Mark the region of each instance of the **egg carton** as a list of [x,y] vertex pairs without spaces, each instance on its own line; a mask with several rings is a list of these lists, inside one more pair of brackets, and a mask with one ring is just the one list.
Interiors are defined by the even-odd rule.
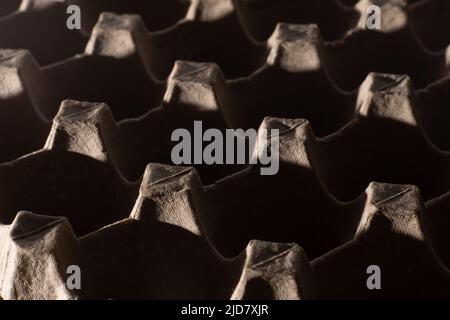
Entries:
[[[10,2],[0,9],[0,84],[0,258],[0,296],[5,299],[361,299],[450,298],[450,264],[447,208],[449,204],[448,71],[448,40],[444,31],[449,11],[446,1],[345,1],[346,6],[336,1],[216,1],[168,2],[163,5],[138,1],[34,1]],[[175,129],[184,128],[191,132],[194,121],[202,121],[203,128],[277,129],[280,148],[278,175],[260,176],[260,165],[215,165],[173,166],[170,154],[174,144],[169,137]],[[366,8],[372,4],[380,4],[384,18],[381,31],[365,30]],[[65,30],[68,4],[79,4],[83,13],[83,31]],[[368,290],[366,270],[374,264],[382,271],[382,290]],[[67,287],[67,269],[78,265],[83,274],[81,289]]]
[[[155,70],[156,75],[163,77],[170,71],[171,67],[166,65],[165,60],[177,55],[191,55],[190,60],[197,58],[202,61],[216,59],[228,64],[228,68],[224,68],[225,74],[230,69],[230,77],[236,76],[236,71],[249,71],[256,63],[248,50],[259,51],[256,47],[268,39],[279,22],[295,24],[304,24],[317,23],[326,41],[339,40],[357,31],[366,30],[367,8],[374,4],[379,5],[383,18],[381,22],[381,34],[396,34],[406,32],[405,38],[414,38],[433,51],[441,51],[446,49],[450,35],[446,33],[450,6],[443,0],[420,1],[408,6],[407,1],[401,0],[372,1],[362,0],[352,6],[344,6],[338,1],[319,0],[312,5],[306,0],[291,1],[285,0],[276,2],[265,0],[252,1],[242,0],[195,0],[191,2],[175,0],[166,1],[162,4],[153,2],[115,0],[111,1],[99,0],[92,1],[84,0],[23,0],[18,11],[9,14],[0,19],[0,47],[29,49],[38,62],[43,65],[57,62],[82,52],[86,42],[102,12],[129,13],[140,14],[153,42],[157,45],[166,45],[165,51],[169,51],[168,56],[162,55],[154,58],[162,70]],[[66,11],[67,5],[79,5],[82,13],[82,30],[69,30],[63,27],[68,17]],[[16,0],[6,0],[5,12],[18,5]],[[174,40],[181,42],[179,46]]]
[[[28,251],[24,255],[36,259],[34,253],[43,259],[42,264],[51,268],[44,262],[53,261],[62,266],[75,264],[81,266],[86,279],[81,290],[65,291],[56,296],[54,289],[33,291],[31,284],[26,285],[23,292],[15,296],[6,289],[2,295],[6,298],[104,298],[112,299],[138,298],[232,298],[239,285],[222,284],[219,289],[229,288],[228,296],[210,292],[207,284],[196,283],[197,290],[170,290],[166,281],[159,287],[154,280],[169,278],[155,271],[144,275],[142,270],[119,276],[123,270],[118,264],[145,266],[144,262],[133,260],[139,247],[126,238],[112,235],[102,244],[96,244],[96,238],[129,224],[154,223],[177,228],[217,254],[216,259],[225,261],[243,254],[252,238],[287,243],[301,243],[303,249],[308,255],[313,275],[306,276],[306,292],[300,284],[293,285],[291,280],[284,278],[275,284],[266,278],[254,294],[260,293],[259,298],[307,299],[384,298],[448,298],[448,272],[443,265],[449,261],[448,250],[447,216],[448,192],[425,203],[417,186],[373,183],[355,199],[346,202],[333,195],[315,167],[307,141],[308,124],[306,120],[267,118],[262,127],[284,129],[280,138],[280,171],[275,176],[260,176],[253,166],[205,187],[194,168],[157,164],[149,164],[141,181],[134,183],[125,182],[112,165],[74,152],[43,150],[0,167],[2,186],[2,224],[14,228],[21,207],[33,212],[44,212],[53,223],[62,211],[73,227],[73,238],[90,239],[98,251],[77,254],[78,260],[64,263],[41,254],[43,250],[23,245]],[[382,291],[367,291],[364,280],[365,266],[377,264],[385,273]],[[158,247],[162,255],[168,254],[165,243],[179,247],[179,242],[168,236],[159,238]],[[58,282],[52,284],[34,276],[19,275],[15,278],[19,283],[28,278],[46,282],[50,286],[59,286],[65,275],[63,267]],[[24,262],[7,251],[2,260],[11,267],[18,260],[17,270]],[[286,271],[275,270],[276,275],[298,273],[301,268],[286,262]],[[167,260],[143,256],[154,265],[167,271]],[[128,258],[118,255],[115,241],[125,246]],[[180,267],[170,271],[173,278],[186,276],[184,269]],[[39,223],[31,238],[39,244],[47,242],[33,237],[43,233]],[[145,240],[133,228],[132,241],[154,242]],[[53,274],[40,269],[24,269],[29,271],[44,275]],[[353,172],[345,177],[347,182],[359,179]],[[195,258],[191,262],[209,264],[205,259]],[[50,248],[63,241],[48,241]],[[191,248],[197,248],[187,240],[181,241]],[[110,284],[106,283],[112,279],[123,279]],[[133,281],[139,281],[140,287],[133,286]],[[143,234],[154,235],[144,228]],[[114,270],[105,274],[105,268]],[[149,254],[153,250],[142,250]],[[5,235],[14,233],[6,230]]]
[[[249,299],[349,299],[448,298],[450,276],[439,257],[443,256],[448,262],[448,218],[446,208],[449,202],[446,196],[425,206],[417,186],[371,183],[360,198],[351,203],[338,202],[327,194],[322,194],[329,211],[306,210],[302,201],[295,201],[297,210],[283,211],[269,211],[273,215],[262,217],[262,211],[248,212],[242,217],[231,211],[227,215],[208,213],[202,206],[198,176],[192,168],[167,166],[153,164],[148,166],[137,200],[130,216],[86,235],[77,237],[67,218],[38,215],[22,211],[17,214],[11,224],[3,224],[0,230],[2,275],[2,297],[7,299]],[[319,256],[309,260],[302,248],[296,244],[250,241],[240,254],[231,259],[224,258],[212,244],[224,239],[228,246],[241,240],[233,228],[240,224],[241,230],[250,227],[253,233],[264,230],[276,238],[280,232],[286,238],[295,234],[312,253]],[[383,270],[383,289],[378,291],[367,290],[365,269],[375,263]],[[78,290],[69,290],[66,286],[66,268],[73,265],[80,266],[83,273],[82,287]],[[88,223],[95,219],[85,219],[81,216],[70,221]],[[273,191],[270,195],[273,200],[279,200]],[[32,263],[33,268],[22,268]],[[99,210],[96,217],[106,211]],[[266,188],[277,187],[269,184]]]
[[[357,108],[358,90],[345,91],[338,86],[338,82],[356,82],[361,89],[368,80],[366,70],[378,70],[371,61],[358,72],[353,72],[350,77],[333,77],[332,73],[346,63],[329,63],[326,44],[321,41],[320,32],[315,25],[301,25],[279,24],[268,42],[271,48],[264,65],[248,77],[227,80],[219,67],[215,64],[196,63],[177,60],[167,81],[155,81],[135,42],[120,46],[121,50],[132,53],[125,56],[116,51],[114,45],[116,31],[132,40],[140,20],[137,16],[119,16],[105,13],[94,31],[85,53],[59,63],[41,68],[27,52],[22,50],[1,50],[2,67],[6,70],[1,93],[3,98],[0,104],[15,105],[17,121],[6,121],[2,126],[8,132],[14,132],[9,127],[32,118],[34,126],[21,126],[31,131],[29,135],[20,135],[22,139],[35,140],[24,143],[14,143],[11,149],[22,149],[18,151],[4,150],[1,161],[9,161],[43,146],[49,131],[49,122],[57,113],[62,100],[69,98],[78,100],[106,102],[110,106],[114,119],[121,120],[142,116],[137,121],[150,122],[154,119],[166,116],[165,105],[188,105],[202,114],[201,110],[210,109],[212,127],[257,128],[265,116],[300,117],[310,119],[318,136],[324,136],[333,133],[351,120]],[[409,74],[414,83],[433,83],[418,91],[418,113],[423,120],[423,125],[439,146],[444,149],[449,146],[445,141],[446,122],[441,120],[445,110],[447,82],[444,77],[448,71],[446,53],[423,56],[424,52],[417,47],[409,62],[399,54],[398,58],[403,60],[405,67],[380,67],[381,71]],[[205,83],[195,89],[203,91],[195,101],[186,94],[190,89],[190,82]],[[104,20],[116,26],[109,36],[104,36]],[[374,60],[379,65],[388,65],[392,55],[387,55],[386,59]],[[428,112],[424,101],[435,106],[433,112]],[[399,49],[405,47],[410,54],[414,51],[404,44]],[[142,164],[139,172],[130,175],[135,178],[142,172]],[[356,47],[351,40],[347,48]],[[351,54],[352,59],[345,59],[349,63],[356,58]],[[440,94],[438,98],[431,98],[436,94]],[[428,62],[423,68],[421,62]],[[9,114],[10,108],[3,108]],[[272,90],[264,90],[268,85]]]
[[[337,89],[323,68],[319,68],[315,73],[287,71],[279,64],[266,66],[252,83],[246,80],[226,81],[219,67],[213,64],[178,61],[164,87],[166,91],[161,95],[161,106],[154,108],[138,118],[115,121],[114,113],[105,103],[86,103],[67,100],[62,104],[52,124],[42,113],[49,99],[42,95],[53,96],[42,89],[44,85],[41,72],[26,51],[2,51],[4,58],[2,64],[6,70],[11,71],[5,80],[3,110],[4,147],[1,160],[9,161],[42,148],[64,148],[91,156],[101,161],[111,161],[126,179],[133,181],[139,179],[148,162],[170,163],[170,152],[174,145],[170,135],[176,128],[184,128],[192,132],[194,120],[201,120],[205,128],[217,128],[224,131],[228,128],[257,128],[265,116],[294,118],[299,117],[308,119],[319,137],[325,137],[355,122],[355,118],[365,119],[369,116],[380,122],[392,122],[392,131],[398,130],[395,135],[407,136],[409,131],[422,132],[425,148],[432,151],[423,153],[444,154],[449,144],[446,104],[448,100],[448,80],[444,79],[423,90],[415,91],[411,79],[405,75],[400,76],[370,73],[357,91],[347,92]],[[198,167],[204,181],[212,182],[242,168],[238,166],[226,166],[222,169],[215,166]],[[385,91],[398,93],[399,97],[385,100],[386,107],[371,104],[374,94]],[[10,139],[18,125],[23,129]],[[97,85],[92,92],[98,93],[103,90]],[[107,96],[109,86],[105,86],[103,95]],[[272,90],[263,90],[269,83]],[[6,106],[15,106],[14,113]],[[378,125],[374,123],[374,133],[378,130]],[[307,84],[315,83],[311,90]],[[362,146],[359,151],[367,155]],[[46,113],[55,113],[56,108]],[[127,83],[133,83],[129,77]],[[422,159],[416,155],[413,159]],[[415,138],[411,145],[416,145]]]

